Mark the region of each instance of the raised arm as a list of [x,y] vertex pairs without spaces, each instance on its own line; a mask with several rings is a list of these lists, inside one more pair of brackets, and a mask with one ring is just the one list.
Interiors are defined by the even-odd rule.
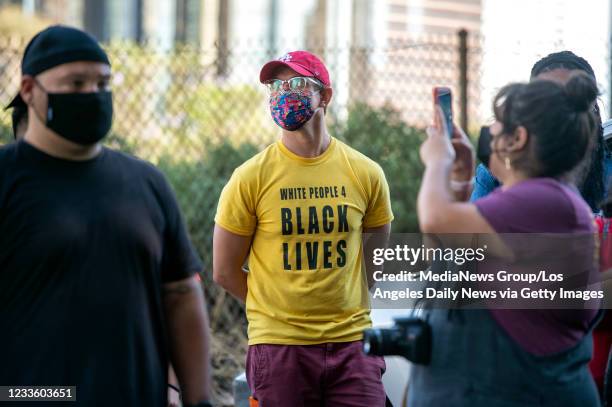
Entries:
[[[478,211],[475,205],[463,202],[468,199],[471,189],[465,182],[470,179],[473,173],[473,150],[468,138],[463,131],[455,127],[453,131],[453,138],[452,143],[446,136],[445,122],[439,108],[435,113],[434,125],[427,129],[428,137],[421,147],[420,153],[425,169],[417,201],[417,208],[420,228],[422,233],[493,233],[494,231]],[[451,181],[451,176],[458,179]]]

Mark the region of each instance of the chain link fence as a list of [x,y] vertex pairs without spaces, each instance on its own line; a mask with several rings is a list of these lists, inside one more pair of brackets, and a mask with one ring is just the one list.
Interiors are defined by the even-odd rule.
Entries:
[[[212,326],[216,397],[230,406],[232,377],[243,369],[246,349],[246,321],[243,307],[212,282],[211,264],[213,227],[217,201],[221,190],[235,168],[277,137],[278,131],[269,115],[266,90],[258,81],[261,65],[276,55],[268,49],[251,44],[233,45],[225,49],[202,49],[186,46],[163,50],[151,45],[115,42],[106,45],[112,62],[115,117],[111,135],[106,140],[107,145],[133,154],[156,164],[167,176],[175,189],[193,241],[206,265],[203,286],[207,296]],[[452,33],[447,35],[433,35],[389,44],[385,49],[347,47],[340,49],[308,47],[325,60],[330,72],[334,94],[328,114],[329,131],[376,160],[383,166],[390,184],[395,215],[394,230],[398,232],[415,232],[417,227],[414,204],[422,170],[417,150],[423,136],[423,128],[431,119],[431,88],[437,85],[451,86],[455,92],[455,113],[472,128],[479,122],[481,55],[480,38],[472,35],[465,37]],[[26,42],[17,38],[0,37],[0,106],[5,107],[18,90],[21,58]],[[13,142],[9,111],[0,110],[0,144]]]

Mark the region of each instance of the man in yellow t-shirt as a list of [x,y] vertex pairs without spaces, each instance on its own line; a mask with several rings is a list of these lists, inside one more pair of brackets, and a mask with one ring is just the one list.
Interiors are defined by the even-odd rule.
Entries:
[[[297,50],[263,66],[259,78],[270,90],[270,108],[273,119],[282,129],[282,138],[237,168],[221,194],[215,220],[214,245],[214,280],[240,300],[246,302],[249,343],[247,362],[247,379],[252,392],[261,407],[328,405],[359,406],[385,406],[385,396],[380,376],[384,371],[384,360],[379,357],[367,357],[361,350],[362,332],[370,326],[367,276],[362,270],[362,237],[364,232],[388,235],[393,218],[386,179],[379,165],[335,138],[329,136],[325,124],[325,112],[333,94],[328,72],[321,59],[308,52]],[[248,256],[249,273],[242,272],[242,266]]]

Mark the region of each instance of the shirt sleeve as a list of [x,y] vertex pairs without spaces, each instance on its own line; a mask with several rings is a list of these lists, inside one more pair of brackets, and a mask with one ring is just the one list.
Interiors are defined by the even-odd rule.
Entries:
[[371,192],[370,201],[365,215],[363,221],[363,228],[372,228],[382,226],[391,222],[394,218],[391,205],[390,198],[389,187],[382,169],[380,166],[376,165],[376,171],[371,180]]
[[225,229],[233,233],[244,236],[251,236],[255,231],[257,221],[255,209],[256,205],[255,199],[256,193],[249,188],[249,184],[242,179],[236,170],[222,191],[219,201],[215,218],[215,223]]
[[523,217],[530,218],[529,208],[525,205],[521,205],[524,201],[513,189],[506,191],[498,189],[493,192],[479,199],[474,202],[479,212],[491,227],[498,233],[528,232],[526,230],[522,230],[521,226]]
[[203,265],[189,237],[186,226],[178,205],[174,192],[165,178],[161,176],[162,185],[161,188],[161,197],[165,215],[165,225],[163,237],[162,268],[161,277],[162,283],[166,283],[184,279],[202,271]]
[[497,233],[560,233],[569,232],[568,227],[576,224],[576,211],[572,202],[557,181],[545,179],[536,179],[522,182],[506,190],[498,189],[485,197],[474,202],[480,213]]
[[492,192],[496,188],[500,185],[498,181],[491,173],[488,168],[481,163],[477,166],[476,172],[474,186],[470,199],[472,202],[485,196]]

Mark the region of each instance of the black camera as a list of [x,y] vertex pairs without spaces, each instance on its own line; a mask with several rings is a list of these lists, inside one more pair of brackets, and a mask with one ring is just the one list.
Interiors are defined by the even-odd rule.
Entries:
[[431,328],[427,321],[413,317],[394,318],[395,324],[392,328],[386,329],[368,329],[364,331],[363,344],[363,350],[368,355],[375,356],[396,355],[404,357],[414,363],[426,365],[430,362],[431,356],[432,339]]

